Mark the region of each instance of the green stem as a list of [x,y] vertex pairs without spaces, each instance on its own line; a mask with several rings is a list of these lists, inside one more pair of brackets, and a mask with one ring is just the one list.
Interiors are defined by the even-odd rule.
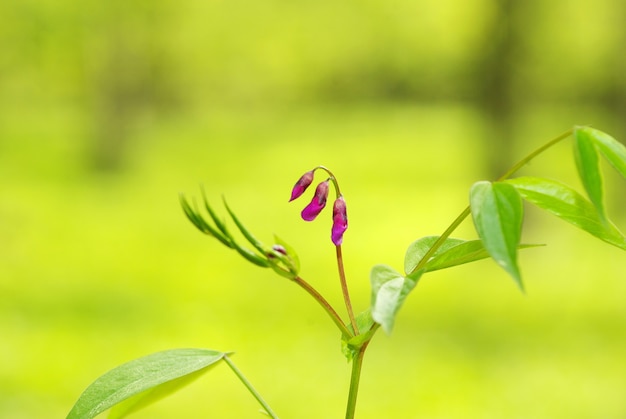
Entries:
[[359,334],[358,328],[352,307],[344,269],[341,245],[337,245],[336,248],[336,252],[338,267],[339,274],[343,297],[350,321],[355,335]]
[[329,169],[324,166],[318,166],[312,170],[314,170],[314,171],[319,169],[325,171],[329,176],[329,180],[331,180],[332,181],[335,188],[336,195],[337,197],[341,196],[341,192],[340,191],[338,182],[335,176]]
[[564,132],[553,139],[541,147],[537,149],[528,155],[513,166],[503,175],[496,181],[502,181],[510,177],[537,156],[543,152],[557,143],[568,137],[573,134],[573,128]]
[[361,347],[357,355],[352,362],[352,368],[351,377],[348,400],[345,419],[353,419],[355,414],[358,391],[359,386],[363,360],[365,352],[370,341],[366,341]]
[[429,249],[416,266],[409,274],[409,275],[417,271],[423,267],[427,263],[437,250],[447,239],[452,233],[465,219],[471,212],[468,205],[461,213],[453,222],[435,242]]
[[[459,225],[471,214],[471,210],[468,205],[444,232],[429,249],[410,274],[422,268],[430,259],[439,248]],[[497,181],[502,181],[508,178],[514,174],[533,159],[540,154],[557,143],[568,137],[573,133],[572,128],[554,138],[525,157],[510,168],[507,172],[497,179]]]
[[255,398],[261,405],[265,411],[270,417],[274,419],[278,419],[278,417],[267,403],[258,392],[247,379],[243,374],[235,365],[226,354],[223,359],[229,366],[248,390]]
[[322,295],[309,284],[305,280],[298,276],[297,276],[292,280],[295,282],[317,301],[327,313],[331,318],[336,325],[340,330],[343,336],[347,339],[354,337],[354,335],[346,326],[343,322],[340,317],[334,309]]

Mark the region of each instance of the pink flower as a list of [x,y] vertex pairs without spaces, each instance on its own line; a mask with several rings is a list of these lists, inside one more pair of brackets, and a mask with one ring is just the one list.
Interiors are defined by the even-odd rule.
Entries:
[[343,236],[348,227],[347,213],[346,204],[343,196],[341,196],[335,200],[333,207],[333,222],[332,226],[331,239],[333,243],[337,246],[341,245],[343,240]]
[[297,181],[292,190],[291,197],[289,201],[290,202],[296,199],[302,195],[312,182],[314,177],[314,172],[315,171],[311,170],[302,175],[298,181]]
[[325,180],[327,181],[322,182],[317,186],[314,197],[308,205],[302,210],[301,214],[302,218],[306,221],[313,221],[321,211],[322,211],[326,204],[329,191],[329,180]]

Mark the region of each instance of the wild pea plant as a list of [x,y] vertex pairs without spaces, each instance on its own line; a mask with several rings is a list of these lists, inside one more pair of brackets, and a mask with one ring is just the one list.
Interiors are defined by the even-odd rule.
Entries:
[[[313,198],[300,214],[305,221],[313,221],[325,208],[332,186],[333,192],[331,243],[335,247],[338,275],[348,321],[312,286],[299,275],[300,265],[296,251],[277,237],[271,246],[256,240],[224,200],[225,211],[249,245],[240,244],[203,195],[204,207],[209,217],[203,216],[199,208],[181,195],[180,201],[185,214],[197,229],[239,253],[246,260],[260,267],[273,269],[277,274],[300,287],[321,306],[341,335],[343,355],[353,364],[345,417],[354,418],[363,359],[369,344],[379,328],[390,334],[397,313],[422,276],[429,272],[452,267],[490,257],[510,275],[519,287],[523,289],[517,258],[518,250],[531,246],[520,243],[523,220],[523,201],[527,201],[614,246],[626,250],[626,238],[607,217],[604,204],[603,181],[600,169],[600,155],[626,178],[626,147],[608,135],[590,127],[575,127],[550,141],[521,160],[496,181],[478,181],[470,188],[469,204],[441,235],[424,237],[412,242],[406,251],[403,275],[388,265],[375,265],[371,271],[371,301],[368,309],[358,315],[354,312],[349,292],[342,254],[343,239],[348,227],[347,206],[336,176],[327,168],[319,166],[303,174],[293,188],[290,201],[300,198],[319,174],[323,179],[316,187]],[[68,419],[90,419],[110,408],[109,418],[121,418],[181,388],[220,362],[226,363],[257,400],[266,414],[273,418],[278,417],[267,403],[232,361],[229,353],[206,349],[173,349],[149,355],[126,363],[101,376],[84,391],[68,415]],[[570,137],[573,141],[574,160],[588,198],[558,181],[537,177],[511,177],[523,166],[554,145]],[[471,215],[479,239],[465,240],[450,237],[456,228]]]

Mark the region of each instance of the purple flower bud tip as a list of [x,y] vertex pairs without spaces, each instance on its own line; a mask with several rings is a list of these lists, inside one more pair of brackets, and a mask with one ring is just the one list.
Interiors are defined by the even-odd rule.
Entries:
[[300,197],[311,184],[313,180],[314,176],[314,172],[315,171],[311,170],[302,175],[298,181],[297,181],[292,190],[291,197],[289,201],[290,202]]
[[317,186],[314,197],[308,205],[302,210],[301,214],[302,218],[306,221],[313,221],[326,205],[329,189],[329,181],[327,180],[322,182]]
[[335,200],[333,207],[333,220],[331,238],[333,243],[337,246],[341,245],[343,241],[343,236],[348,227],[347,214],[346,204],[343,196],[341,196]]

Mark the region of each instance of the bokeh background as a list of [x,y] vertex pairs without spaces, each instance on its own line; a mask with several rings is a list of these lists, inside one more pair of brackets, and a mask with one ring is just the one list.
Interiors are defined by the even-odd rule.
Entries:
[[[63,418],[84,388],[102,373],[130,359],[168,348],[201,347],[237,352],[234,360],[283,418],[342,418],[350,370],[341,354],[338,333],[318,306],[288,281],[242,261],[236,254],[196,231],[179,210],[178,192],[198,197],[201,183],[217,209],[223,193],[245,224],[266,242],[276,233],[299,250],[305,278],[342,309],[330,232],[330,212],[309,225],[298,214],[310,196],[288,205],[289,190],[302,173],[321,163],[333,169],[349,204],[350,228],[345,236],[344,255],[355,307],[361,311],[369,305],[369,269],[378,262],[401,269],[405,247],[420,236],[440,234],[466,205],[468,188],[474,181],[493,178],[526,153],[576,124],[591,124],[624,141],[626,137],[626,3],[619,0],[477,0],[209,1],[135,0],[131,1],[7,0],[0,2],[0,418]],[[366,356],[357,413],[359,418],[626,418],[626,260],[624,253],[529,207],[524,241],[549,245],[524,251],[520,257],[528,294],[522,295],[507,275],[488,260],[425,277],[403,307],[392,336],[377,335]],[[220,366],[180,393],[138,414],[136,418],[259,417],[258,406],[226,368]],[[579,188],[568,143],[562,143],[532,163],[525,173],[556,177]],[[626,226],[624,180],[606,172],[610,212],[618,225]],[[469,221],[454,236],[475,238]]]

